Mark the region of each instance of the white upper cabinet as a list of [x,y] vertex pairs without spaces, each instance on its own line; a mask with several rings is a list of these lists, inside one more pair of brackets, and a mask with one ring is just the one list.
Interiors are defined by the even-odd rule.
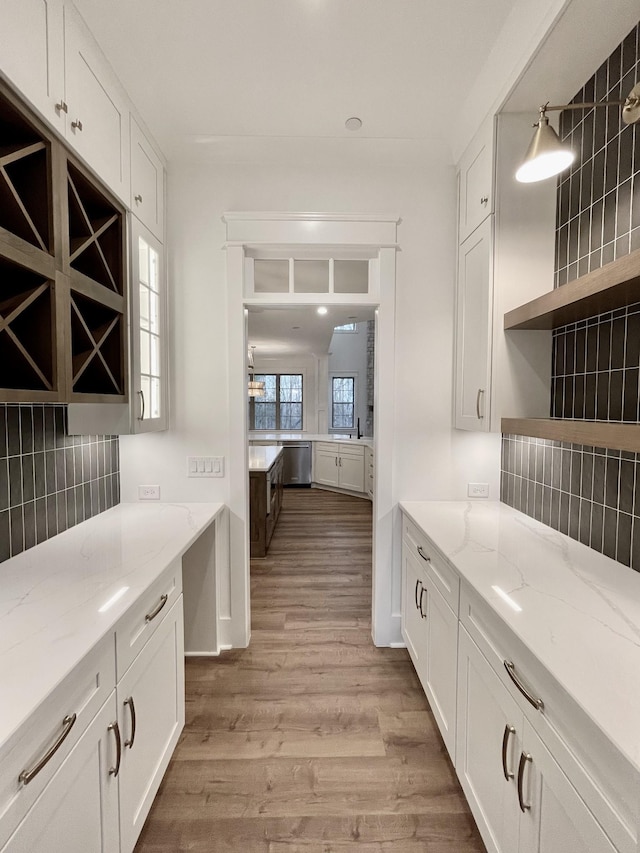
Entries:
[[0,8],[2,14],[3,34],[0,46],[0,70],[49,122],[64,136],[66,130],[66,117],[64,97],[64,50],[63,27],[63,0],[2,0]]
[[96,45],[92,37],[73,6],[65,5],[65,100],[68,108],[67,123],[67,140],[119,197],[128,202],[129,194],[129,146],[128,141],[129,108],[126,96]]
[[492,217],[490,217],[460,246],[458,261],[456,339],[455,428],[487,432],[490,428],[491,382],[492,294]]
[[162,162],[148,139],[140,128],[132,115],[130,128],[131,176],[131,193],[130,206],[132,211],[158,240],[164,243],[164,170]]
[[459,242],[461,243],[475,230],[494,209],[494,121],[492,116],[483,126],[465,153],[459,164]]

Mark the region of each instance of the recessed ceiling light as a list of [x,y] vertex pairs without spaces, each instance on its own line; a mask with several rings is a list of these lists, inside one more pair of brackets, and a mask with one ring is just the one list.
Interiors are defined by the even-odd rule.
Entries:
[[317,313],[320,315],[324,315],[328,313],[328,309],[326,307],[322,306],[317,308]]
[[361,119],[357,117],[349,117],[345,122],[345,128],[350,131],[356,131],[361,128],[363,123]]
[[348,315],[348,318],[346,319],[353,320],[357,319],[357,315]]
[[300,328],[300,326],[298,325],[294,325],[293,327],[292,325],[292,330],[299,330]]

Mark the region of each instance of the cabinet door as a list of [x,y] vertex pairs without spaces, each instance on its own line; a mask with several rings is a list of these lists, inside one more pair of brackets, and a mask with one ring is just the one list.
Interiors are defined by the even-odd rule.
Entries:
[[104,705],[7,843],[1,853],[51,853],[58,850],[67,853],[112,853],[119,849],[118,804],[118,780],[109,769],[115,767],[117,759],[115,736],[107,727],[116,720],[115,690],[111,697]]
[[494,199],[493,182],[494,121],[493,117],[484,127],[468,148],[460,162],[459,171],[459,243],[463,242],[484,220],[493,210]]
[[132,116],[130,120],[131,169],[131,209],[134,213],[157,239],[163,242],[164,236],[164,169],[161,161],[150,143]]
[[123,742],[123,752],[120,776],[120,813],[121,853],[130,853],[134,847],[184,724],[184,653],[182,595],[118,684],[117,691],[120,726]]
[[3,35],[1,69],[27,100],[64,136],[66,126],[66,114],[64,108],[64,54],[63,31],[63,0],[2,0]]
[[346,489],[356,492],[364,492],[364,455],[353,456],[341,454],[339,457],[339,486]]
[[[518,850],[518,831],[519,813],[516,787],[517,759],[521,752],[523,717],[522,713],[478,648],[460,625],[459,643],[456,771],[481,835],[489,853],[513,853]],[[503,761],[503,743],[505,747]]]
[[455,762],[457,671],[458,637],[458,619],[429,579],[425,576],[422,608],[427,614],[426,625],[427,641],[427,667],[425,691],[442,736],[449,753]]
[[401,622],[402,634],[417,674],[424,689],[427,682],[428,673],[427,656],[427,637],[426,624],[427,612],[424,608],[423,575],[422,571],[418,569],[405,543],[402,545],[402,589]]
[[65,7],[65,100],[68,106],[67,127],[67,140],[117,195],[128,204],[130,191],[128,130],[129,112],[126,98],[95,42],[72,6],[68,3]]
[[457,292],[456,349],[455,427],[461,429],[484,431],[490,430],[490,417],[492,274],[492,217],[484,222],[462,245],[459,250]]
[[338,466],[338,454],[336,448],[336,452],[329,452],[316,450],[314,456],[314,482],[321,484],[333,486],[338,486],[339,469]]
[[166,319],[167,301],[163,246],[137,219],[132,218],[131,328],[132,362],[132,430],[137,433],[163,430],[168,427],[167,324]]
[[615,853],[615,848],[539,737],[526,722],[522,755],[528,758],[521,759],[523,767],[520,789],[524,813],[520,810],[520,844],[519,853]]

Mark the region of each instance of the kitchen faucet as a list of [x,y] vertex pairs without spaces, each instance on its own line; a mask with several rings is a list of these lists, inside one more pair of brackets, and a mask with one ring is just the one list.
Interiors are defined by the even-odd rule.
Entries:
[[360,419],[358,416],[357,421],[357,439],[361,439],[362,438],[362,434],[360,430]]

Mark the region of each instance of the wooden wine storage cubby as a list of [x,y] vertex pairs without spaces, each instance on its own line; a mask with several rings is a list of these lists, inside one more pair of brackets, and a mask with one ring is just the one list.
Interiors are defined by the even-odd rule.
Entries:
[[93,175],[29,110],[7,85],[0,84],[0,402],[127,401],[127,348],[125,226],[125,209]]

